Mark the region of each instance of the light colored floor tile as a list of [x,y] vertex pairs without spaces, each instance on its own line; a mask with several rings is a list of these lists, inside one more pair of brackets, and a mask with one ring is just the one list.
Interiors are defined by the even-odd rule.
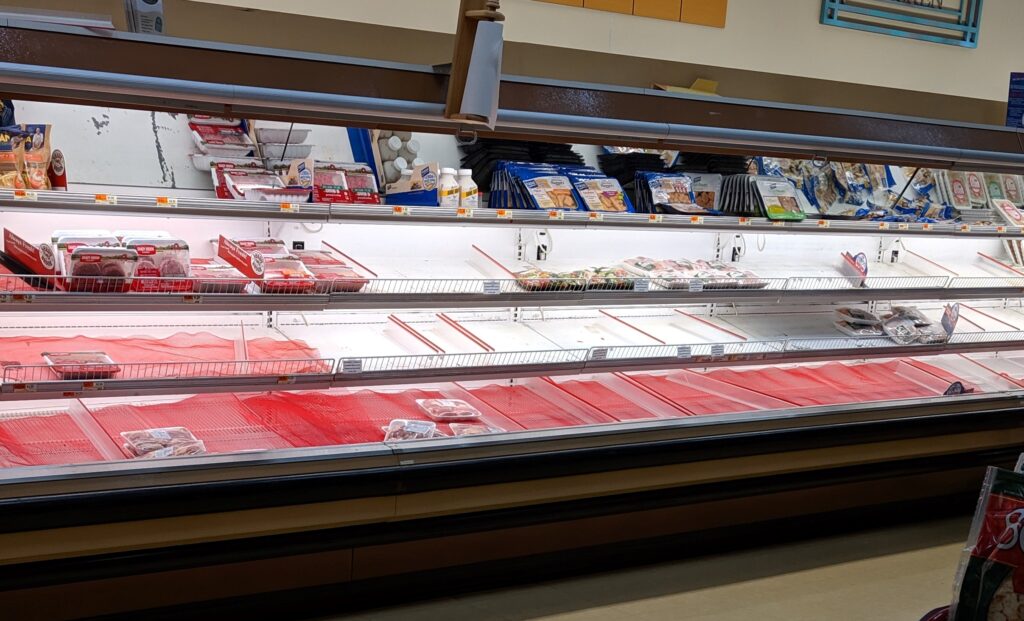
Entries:
[[413,621],[441,619],[448,621],[681,621],[860,621],[887,619],[917,620],[929,609],[949,602],[955,570],[969,526],[969,518],[937,521],[918,526],[893,528],[669,563],[502,590],[472,594],[345,617],[350,621]]

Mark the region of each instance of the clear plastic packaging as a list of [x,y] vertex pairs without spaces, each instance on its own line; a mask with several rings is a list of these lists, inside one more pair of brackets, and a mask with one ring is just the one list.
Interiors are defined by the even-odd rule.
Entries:
[[285,188],[283,181],[275,174],[267,172],[246,171],[230,169],[223,174],[224,182],[231,198],[242,200],[258,200],[259,191]]
[[868,311],[862,309],[850,307],[840,307],[833,311],[836,320],[859,326],[863,325],[870,326],[879,326],[882,320],[876,315]]
[[191,267],[192,275],[193,291],[197,293],[226,293],[235,294],[242,293],[250,281],[246,276],[232,266],[214,263],[193,263]]
[[78,246],[71,252],[66,274],[66,287],[70,291],[97,293],[118,293],[127,291],[131,284],[138,261],[138,255],[135,250],[115,247]]
[[110,379],[122,370],[106,353],[98,351],[88,351],[86,352],[45,352],[41,354],[45,362],[49,365],[53,373],[63,380],[89,380]]
[[425,439],[435,437],[438,433],[436,423],[429,421],[399,419],[391,420],[389,424],[385,429],[384,441],[399,441]]
[[471,420],[480,418],[483,415],[475,407],[463,400],[455,399],[417,399],[416,402],[419,407],[427,416],[436,421],[463,420]]
[[265,258],[263,278],[259,284],[264,293],[275,293],[298,294],[311,292],[316,287],[316,276],[300,261],[288,258],[284,259]]
[[358,292],[367,284],[368,280],[347,266],[334,264],[320,265],[307,265],[306,266],[316,279],[316,285],[315,289],[317,293],[347,293]]
[[284,241],[280,239],[270,238],[244,238],[233,240],[244,250],[250,253],[255,252],[259,252],[265,256],[274,257],[293,257]]
[[192,131],[193,138],[197,146],[204,154],[230,156],[247,156],[253,152],[254,144],[247,134],[239,126],[228,126],[205,124],[190,123],[189,126]]
[[172,292],[189,291],[193,286],[188,279],[190,275],[190,257],[188,244],[184,240],[167,238],[132,238],[123,239],[125,247],[137,251],[138,257],[132,287],[133,291],[160,292]]
[[203,442],[195,437],[186,427],[167,427],[121,432],[121,436],[125,442],[124,447],[133,456],[139,458],[156,458],[205,454],[206,450]]
[[482,423],[462,423],[453,422],[449,426],[454,437],[477,435],[482,435],[505,432],[505,430],[501,428]]

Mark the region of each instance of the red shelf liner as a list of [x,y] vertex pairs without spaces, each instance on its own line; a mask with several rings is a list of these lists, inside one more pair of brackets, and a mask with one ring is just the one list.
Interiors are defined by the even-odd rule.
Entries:
[[103,457],[73,419],[65,412],[49,415],[29,416],[4,420],[0,420],[0,467],[22,466],[53,465],[102,461]]

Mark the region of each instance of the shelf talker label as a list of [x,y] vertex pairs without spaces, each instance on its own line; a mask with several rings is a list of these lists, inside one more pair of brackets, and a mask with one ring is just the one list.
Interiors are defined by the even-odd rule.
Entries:
[[496,280],[485,280],[483,283],[483,293],[487,295],[495,295],[500,294],[501,290],[500,281]]
[[638,279],[634,281],[634,291],[642,293],[650,292],[650,286],[651,282],[650,279]]
[[473,218],[473,209],[465,207],[460,207],[456,209],[456,218]]
[[692,350],[691,346],[687,345],[682,345],[676,347],[676,358],[692,358]]
[[663,220],[663,214],[649,214],[648,219],[648,223],[661,223]]
[[606,360],[608,356],[608,347],[597,347],[590,350],[590,360]]
[[300,204],[296,203],[280,203],[280,210],[283,212],[293,212],[298,213],[300,210]]
[[342,359],[342,373],[347,373],[355,374],[362,373],[362,365],[363,363],[361,359]]
[[34,201],[38,200],[38,192],[34,191],[19,189],[15,189],[13,195],[14,199],[19,200],[23,200]]
[[165,206],[176,207],[178,204],[178,199],[170,197],[158,196],[155,200],[157,206]]
[[712,344],[711,347],[711,357],[724,357],[725,353],[725,348],[724,344]]
[[117,196],[109,194],[94,194],[95,204],[117,205]]
[[588,219],[592,221],[603,221],[604,217],[604,214],[599,212],[588,212]]
[[692,293],[701,292],[704,290],[704,284],[703,280],[699,279],[690,279],[688,286],[688,291]]
[[548,210],[548,219],[557,220],[564,220],[565,212],[561,210]]

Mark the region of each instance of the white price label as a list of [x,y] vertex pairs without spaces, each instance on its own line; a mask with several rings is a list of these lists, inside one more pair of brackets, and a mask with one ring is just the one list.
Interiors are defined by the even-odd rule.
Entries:
[[393,206],[392,211],[393,215],[408,215],[410,212],[409,208],[405,206]]
[[599,347],[591,349],[590,356],[590,360],[606,360],[608,356],[608,348],[604,347]]
[[300,210],[300,204],[296,203],[280,203],[280,210],[283,212],[293,212],[298,213]]
[[878,229],[881,230],[888,230],[890,227],[888,222],[879,222],[878,225]]
[[999,233],[1005,233],[1006,231],[1006,227],[1001,225],[996,227],[996,232]]
[[94,194],[95,203],[100,204],[117,205],[117,196],[108,194]]
[[691,346],[687,345],[683,345],[681,346],[677,346],[677,351],[676,356],[679,358],[688,358],[692,357],[692,350]]
[[713,344],[711,347],[711,357],[723,357],[725,354],[725,349],[724,344]]
[[688,290],[690,292],[702,292],[704,289],[704,282],[699,279],[692,279],[689,281]]
[[342,359],[342,373],[353,373],[353,374],[362,372],[362,359]]
[[13,198],[19,200],[25,200],[34,201],[38,200],[38,194],[36,191],[32,191],[19,189],[14,191]]
[[907,223],[898,223],[897,227],[899,231],[900,230],[909,230],[909,224]]
[[485,280],[483,283],[483,290],[484,294],[491,295],[496,295],[500,293],[501,289],[500,282],[496,280]]
[[772,221],[771,225],[777,227],[782,227],[786,226],[786,222],[779,220],[775,220],[777,221]]
[[960,227],[960,231],[963,232],[970,232],[971,230],[971,225],[969,224],[962,224]]
[[741,226],[749,226],[753,223],[752,222],[751,218],[747,217],[740,217],[738,220],[738,224]]
[[817,227],[820,228],[829,228],[830,224],[829,220],[822,219],[818,219],[820,220],[817,220]]
[[653,223],[661,223],[663,220],[663,214],[649,214],[648,218],[648,222]]
[[650,291],[650,279],[639,279],[634,281],[634,291],[645,293]]

